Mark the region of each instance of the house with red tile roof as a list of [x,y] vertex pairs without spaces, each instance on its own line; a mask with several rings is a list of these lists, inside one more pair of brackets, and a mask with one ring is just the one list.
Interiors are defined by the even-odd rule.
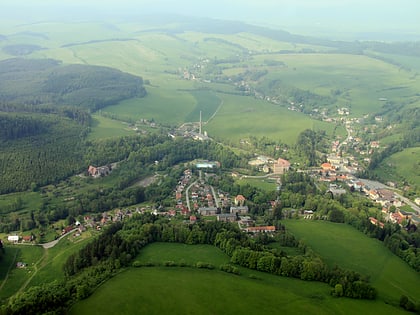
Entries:
[[375,218],[373,217],[369,217],[369,219],[371,223],[372,224],[377,226],[381,228],[382,230],[384,227],[384,223],[383,223],[379,221]]
[[241,196],[240,194],[236,196],[234,200],[235,205],[243,206],[245,201],[246,201],[246,199],[242,194]]
[[289,170],[291,165],[289,161],[285,160],[286,159],[279,158],[276,163],[273,164],[273,173],[278,174],[283,174]]

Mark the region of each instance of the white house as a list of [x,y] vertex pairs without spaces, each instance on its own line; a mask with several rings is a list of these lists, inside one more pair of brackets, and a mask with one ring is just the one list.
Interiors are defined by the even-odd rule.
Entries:
[[17,235],[9,235],[8,237],[8,241],[13,243],[17,243],[19,240],[19,236]]

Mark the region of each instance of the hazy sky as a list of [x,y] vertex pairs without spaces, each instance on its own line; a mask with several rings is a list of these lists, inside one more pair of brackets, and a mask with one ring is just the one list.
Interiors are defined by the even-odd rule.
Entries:
[[340,30],[358,32],[362,31],[371,32],[388,31],[393,32],[420,33],[420,0],[414,0],[82,0],[0,0],[0,17],[18,16],[27,20],[44,20],[48,18],[59,19],[63,16],[79,19],[95,19],[116,17],[126,14],[135,15],[161,13],[168,13],[248,21],[255,23],[278,26],[292,31],[296,29],[308,29],[315,28],[327,31],[335,31]]

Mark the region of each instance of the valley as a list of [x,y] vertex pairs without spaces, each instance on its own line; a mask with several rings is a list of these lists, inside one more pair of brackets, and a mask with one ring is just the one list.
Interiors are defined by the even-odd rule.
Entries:
[[[369,314],[402,314],[419,309],[420,232],[418,228],[420,188],[419,159],[420,132],[419,55],[405,43],[345,42],[308,37],[244,23],[218,20],[181,19],[175,17],[163,24],[145,20],[70,23],[63,22],[16,24],[12,29],[2,22],[0,46],[0,240],[0,292],[2,314],[21,314],[32,308],[34,315],[46,312],[84,314],[93,308],[111,314],[127,305],[126,314],[139,310],[151,314],[171,311],[209,313],[254,313],[260,311],[318,314],[355,314],[355,310]],[[102,300],[122,300],[114,303],[100,305]]]

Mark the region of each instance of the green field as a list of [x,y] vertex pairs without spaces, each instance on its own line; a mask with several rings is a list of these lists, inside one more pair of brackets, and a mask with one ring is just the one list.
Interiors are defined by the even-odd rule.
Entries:
[[[55,246],[49,249],[45,249],[40,246],[28,245],[20,245],[6,246],[4,260],[0,266],[0,299],[5,299],[16,293],[35,285],[39,285],[57,280],[64,280],[64,273],[62,267],[68,256],[78,250],[90,240],[93,233],[89,232],[88,231],[76,238],[71,235],[63,239]],[[26,264],[26,268],[16,268],[16,262],[22,262]]]
[[[1,282],[0,299],[8,298],[15,293],[25,288],[32,275],[37,272],[39,265],[46,255],[43,248],[39,246],[23,245],[15,245],[5,247],[6,257],[4,262],[5,264],[1,271]],[[16,268],[16,262],[21,262],[26,264],[26,268]],[[3,272],[7,268],[6,274]]]
[[[6,43],[0,43],[0,47],[13,44],[37,44],[47,49],[36,51],[27,57],[54,58],[67,63],[79,63],[112,67],[132,74],[139,75],[151,82],[146,87],[148,94],[145,98],[127,100],[102,110],[126,120],[152,119],[160,124],[175,126],[191,121],[198,121],[199,111],[203,112],[203,120],[207,121],[221,105],[215,117],[205,127],[210,136],[235,142],[250,135],[264,136],[290,144],[294,144],[298,134],[305,128],[326,129],[331,135],[334,125],[321,122],[261,100],[221,92],[235,92],[235,86],[226,82],[222,83],[216,80],[185,80],[182,73],[185,69],[197,71],[205,79],[207,74],[220,71],[219,76],[236,74],[251,71],[267,70],[267,74],[260,79],[261,87],[278,80],[288,86],[330,97],[332,90],[341,90],[341,94],[330,104],[322,104],[336,114],[336,107],[350,107],[352,117],[380,110],[383,104],[378,98],[385,98],[397,103],[410,102],[409,107],[420,105],[416,94],[420,86],[413,73],[400,68],[393,64],[363,55],[324,53],[331,48],[321,46],[283,42],[259,35],[244,32],[236,34],[201,33],[189,29],[175,34],[170,33],[144,31],[151,28],[140,23],[121,23],[117,25],[86,22],[75,25],[64,23],[35,24],[31,31],[48,35],[44,38],[24,33],[26,25],[18,25]],[[125,135],[131,132],[104,118],[94,117],[91,139]],[[418,57],[383,56],[411,65],[413,69],[417,69]],[[226,60],[217,67],[209,62],[214,60]],[[282,62],[285,66],[270,66],[270,62]],[[303,49],[311,49],[312,53],[301,53]],[[170,30],[177,25],[169,24],[165,26]],[[336,134],[343,135],[344,131],[340,127]],[[4,52],[0,56],[3,60],[8,57]],[[73,35],[79,30],[84,30],[77,36]],[[204,59],[207,63],[199,65]]]
[[420,274],[411,269],[408,265],[386,248],[378,240],[369,238],[349,225],[339,224],[322,221],[300,220],[287,220],[283,222],[297,238],[302,239],[332,267],[336,265],[345,268],[359,272],[370,277],[372,284],[378,291],[378,298],[391,303],[397,303],[402,294],[409,296],[416,301],[420,301]]
[[387,181],[394,181],[400,183],[406,182],[412,185],[420,186],[420,147],[416,147],[412,148],[408,148],[400,152],[396,153],[389,157],[384,160],[374,172],[383,179]]
[[92,140],[95,139],[111,138],[116,137],[120,137],[130,135],[134,135],[135,133],[133,130],[128,128],[128,125],[120,121],[108,118],[98,115],[93,115],[92,118],[93,122],[92,123],[92,131],[89,135],[88,139]]
[[156,263],[160,264],[166,261],[173,261],[176,263],[182,262],[191,265],[200,262],[210,263],[217,267],[218,266],[229,262],[229,257],[222,252],[209,245],[195,245],[193,246],[184,244],[172,243],[153,243],[142,250],[136,260],[143,264],[150,263]]
[[275,180],[270,179],[266,178],[262,179],[250,178],[243,178],[239,180],[238,179],[237,183],[242,186],[243,185],[250,185],[268,192],[276,190],[277,185]]
[[214,119],[202,128],[208,131],[210,137],[238,142],[242,139],[246,139],[252,136],[259,138],[264,136],[290,145],[295,144],[299,133],[306,129],[325,130],[332,135],[335,125],[311,119],[303,114],[288,110],[283,107],[245,96],[236,96],[224,94],[219,94],[219,97],[223,100],[223,104]]
[[[243,269],[240,276],[224,273],[217,270],[205,270],[192,268],[168,267],[145,267],[141,268],[130,268],[102,285],[91,297],[78,303],[71,309],[70,314],[90,314],[93,309],[100,314],[169,314],[260,314],[268,312],[275,314],[283,313],[294,314],[405,314],[401,310],[380,301],[360,301],[343,298],[339,299],[329,296],[330,287],[325,284],[275,276],[254,271]],[[139,258],[151,259],[196,261],[210,259],[214,262],[219,261],[221,256],[226,258],[219,250],[211,246],[202,246],[175,244],[152,244],[145,248],[145,253],[141,253]],[[104,304],[103,301],[112,301]]]
[[30,279],[29,286],[38,285],[45,283],[51,282],[55,280],[64,280],[63,266],[67,259],[70,255],[76,252],[90,241],[93,234],[90,230],[77,237],[69,236],[60,241],[57,245],[52,248],[48,249],[45,256],[40,265],[36,274]]

